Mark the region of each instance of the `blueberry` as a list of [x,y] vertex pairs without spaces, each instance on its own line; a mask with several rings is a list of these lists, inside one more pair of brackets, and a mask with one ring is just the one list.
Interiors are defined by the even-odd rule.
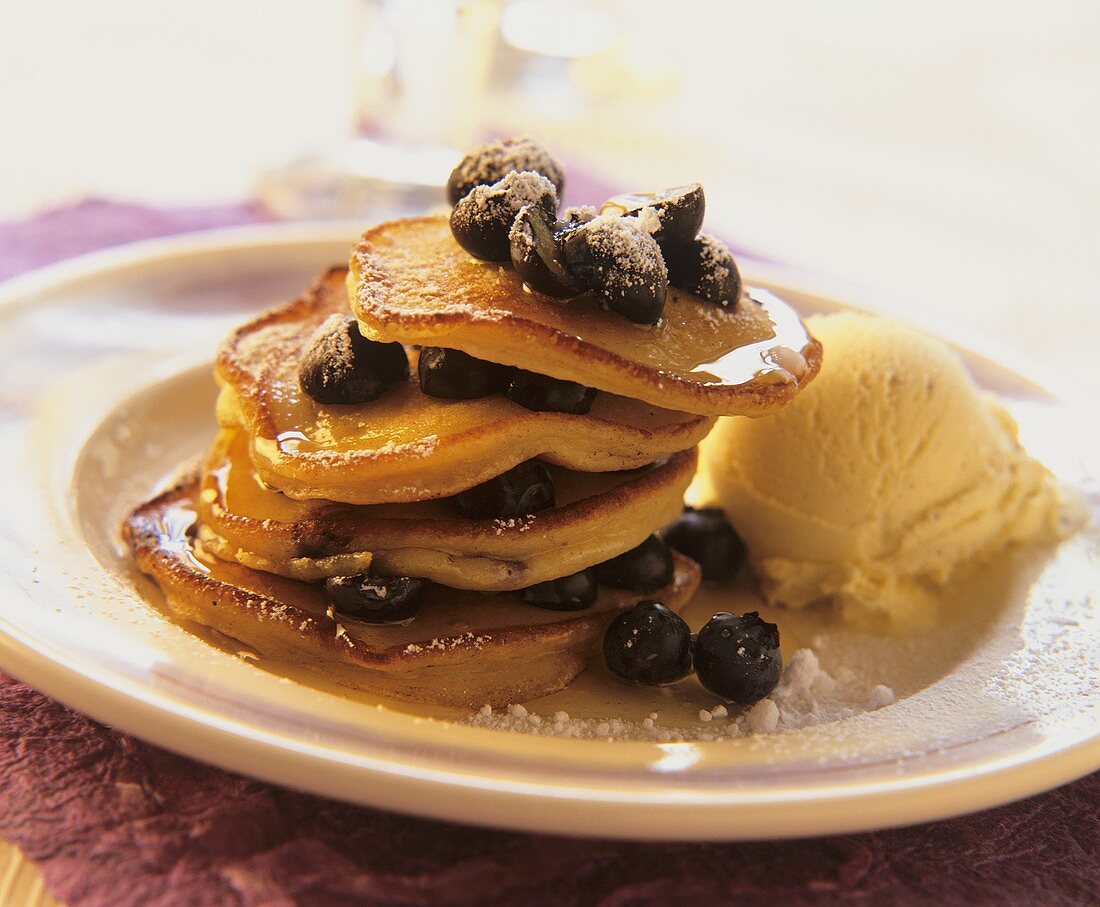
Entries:
[[631,609],[618,615],[609,626],[603,639],[603,654],[608,667],[619,678],[633,683],[650,685],[671,683],[686,677],[692,666],[690,630],[683,619],[660,603],[652,600],[643,600]]
[[729,250],[720,240],[709,234],[701,234],[692,241],[668,250],[666,261],[671,285],[686,290],[703,299],[727,307],[735,305],[740,297],[741,279],[735,260]]
[[642,228],[636,218],[624,218],[611,215],[600,215],[565,232],[562,243],[564,263],[567,273],[590,290],[601,304],[636,323],[653,324],[659,320],[664,308],[668,284],[668,275],[661,251],[653,237]]
[[375,400],[392,385],[407,379],[409,372],[408,358],[401,343],[381,343],[363,337],[354,318],[334,314],[320,326],[302,357],[299,367],[299,384],[304,393],[320,404],[355,404]]
[[492,184],[502,179],[510,172],[532,171],[540,174],[550,181],[560,196],[564,186],[564,175],[562,165],[542,147],[527,137],[513,137],[477,146],[466,154],[450,175],[447,185],[447,193],[450,204],[455,205],[476,186]]
[[574,382],[549,377],[517,368],[513,372],[505,392],[507,398],[531,410],[538,411],[560,412],[581,415],[589,413],[597,393],[596,389]]
[[670,549],[657,535],[651,535],[638,546],[595,567],[597,578],[602,585],[642,592],[651,592],[669,585],[672,581],[674,573],[674,563]]
[[562,298],[575,296],[583,292],[583,288],[566,272],[562,259],[561,241],[555,230],[554,217],[539,205],[526,205],[521,208],[514,221],[509,234],[511,261],[517,273],[530,289],[548,296]]
[[639,216],[644,209],[650,209],[658,217],[659,227],[652,235],[664,252],[671,247],[688,242],[695,238],[702,226],[705,212],[705,199],[702,185],[695,183],[671,188],[658,192],[621,194],[611,198],[601,206],[600,213],[621,216]]
[[746,547],[720,508],[703,508],[697,509],[687,506],[681,516],[664,530],[663,538],[671,548],[693,559],[700,565],[704,579],[711,580],[724,580],[732,577],[742,566],[746,557]]
[[762,620],[756,611],[739,616],[720,611],[698,633],[694,648],[695,670],[702,685],[711,692],[742,705],[751,705],[768,695],[778,684],[782,668],[778,627]]
[[488,481],[462,492],[449,499],[453,507],[460,515],[474,519],[510,519],[525,516],[553,507],[555,503],[555,491],[551,475],[544,464],[536,460],[529,460]]
[[591,568],[570,575],[539,583],[521,590],[518,594],[523,601],[551,610],[566,611],[580,610],[588,607],[596,601],[598,592],[596,579]]
[[536,172],[511,172],[495,183],[477,186],[457,203],[451,213],[450,225],[453,236],[462,248],[478,259],[503,262],[510,260],[509,234],[516,216],[524,205],[532,205],[543,208],[550,217],[554,217],[557,209],[557,195],[553,184]]
[[402,621],[414,617],[419,609],[419,600],[428,584],[425,579],[400,576],[381,577],[364,574],[358,575],[330,577],[325,582],[325,589],[333,603],[334,610],[344,616],[370,622],[381,623]]
[[507,378],[507,369],[501,365],[476,358],[458,350],[438,347],[424,347],[419,351],[418,376],[421,390],[427,395],[439,398],[456,400],[480,398],[502,390]]

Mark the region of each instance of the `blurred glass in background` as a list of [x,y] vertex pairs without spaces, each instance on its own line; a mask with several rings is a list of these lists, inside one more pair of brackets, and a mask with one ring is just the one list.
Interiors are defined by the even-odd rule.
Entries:
[[482,121],[486,82],[498,39],[499,4],[490,0],[364,0],[358,12],[353,48],[355,64],[353,81],[355,137],[263,174],[257,186],[258,198],[277,215],[289,218],[390,217],[422,211],[440,202],[443,184],[463,148],[476,141]]
[[322,218],[409,214],[439,203],[449,171],[471,144],[500,133],[531,132],[560,152],[617,146],[642,118],[658,117],[675,96],[678,82],[675,61],[661,50],[660,26],[645,14],[649,5],[596,0],[362,0],[356,53],[357,138],[263,174],[258,195],[279,216]]

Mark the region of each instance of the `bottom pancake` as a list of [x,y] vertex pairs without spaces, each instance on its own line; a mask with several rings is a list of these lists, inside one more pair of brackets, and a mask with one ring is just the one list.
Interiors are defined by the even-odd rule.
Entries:
[[675,610],[685,605],[701,581],[695,562],[676,554],[675,578],[668,587],[648,595],[603,588],[596,603],[583,611],[557,612],[526,604],[513,594],[459,591],[436,585],[425,594],[419,616],[403,624],[375,625],[334,615],[322,587],[264,573],[210,556],[195,540],[197,480],[190,481],[136,509],[122,529],[141,570],[158,582],[175,617],[210,627],[252,648],[260,655],[323,681],[399,699],[455,706],[502,705],[529,700],[562,689],[586,666],[614,614],[644,597],[657,598]]

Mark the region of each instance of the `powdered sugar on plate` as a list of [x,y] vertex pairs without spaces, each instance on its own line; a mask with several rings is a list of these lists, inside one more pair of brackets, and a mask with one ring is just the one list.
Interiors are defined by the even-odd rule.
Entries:
[[748,708],[741,708],[720,702],[699,711],[697,724],[662,722],[660,710],[652,712],[641,721],[622,717],[573,717],[561,709],[548,716],[540,714],[527,706],[514,704],[498,710],[486,705],[463,721],[468,725],[501,731],[567,738],[673,742],[691,741],[704,742],[787,731],[828,721],[842,720],[869,709],[885,707],[893,701],[893,691],[883,685],[875,686],[868,704],[854,672],[838,671],[835,678],[822,668],[817,655],[811,648],[796,650],[788,663],[779,684],[770,696]]

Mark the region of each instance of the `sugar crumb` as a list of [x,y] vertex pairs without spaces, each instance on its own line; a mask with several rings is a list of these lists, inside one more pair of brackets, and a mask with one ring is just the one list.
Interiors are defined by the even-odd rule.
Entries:
[[893,690],[887,686],[879,684],[872,689],[870,696],[869,708],[872,710],[878,710],[894,703],[896,698]]
[[[561,738],[653,741],[658,743],[696,741],[720,743],[730,739],[777,733],[853,717],[867,710],[860,706],[861,686],[851,670],[838,667],[834,678],[824,670],[816,653],[809,649],[799,649],[791,656],[779,684],[770,696],[747,708],[734,707],[723,702],[697,712],[698,723],[676,726],[658,725],[659,712],[654,711],[639,722],[621,717],[575,718],[562,710],[555,711],[551,719],[535,714],[522,705],[511,705],[498,713],[484,708],[465,719],[464,724],[508,732],[555,736]],[[896,701],[894,691],[881,683],[870,692],[870,709],[881,708]],[[672,695],[672,687],[661,687],[659,694]]]

